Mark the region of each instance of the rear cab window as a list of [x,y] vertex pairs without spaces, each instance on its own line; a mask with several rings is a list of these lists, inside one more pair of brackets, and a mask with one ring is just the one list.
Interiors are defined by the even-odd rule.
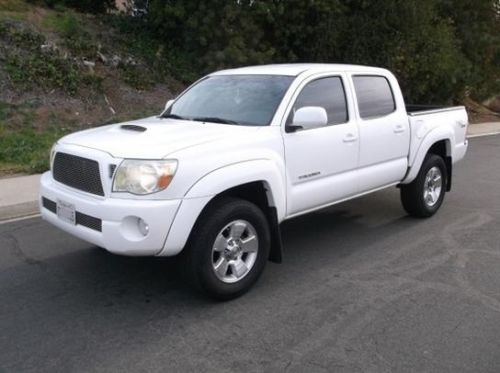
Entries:
[[358,106],[359,114],[362,119],[368,119],[385,116],[393,113],[396,109],[395,98],[390,84],[387,78],[383,76],[373,75],[354,75],[352,78],[355,90]]

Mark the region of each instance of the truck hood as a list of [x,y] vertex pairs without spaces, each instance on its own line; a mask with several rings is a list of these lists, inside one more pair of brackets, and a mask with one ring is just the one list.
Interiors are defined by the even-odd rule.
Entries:
[[167,157],[171,153],[198,145],[207,143],[227,138],[228,141],[244,138],[260,129],[259,127],[239,126],[176,120],[153,117],[141,120],[105,126],[79,132],[63,137],[59,142],[63,144],[76,145],[103,151],[117,158],[158,159]]

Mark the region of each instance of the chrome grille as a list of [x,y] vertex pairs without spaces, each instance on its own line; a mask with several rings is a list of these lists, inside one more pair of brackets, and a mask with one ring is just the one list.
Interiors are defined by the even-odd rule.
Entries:
[[104,196],[100,174],[99,165],[97,161],[61,152],[57,152],[53,162],[53,170],[52,170],[54,179],[61,183],[69,186],[73,188],[97,195]]

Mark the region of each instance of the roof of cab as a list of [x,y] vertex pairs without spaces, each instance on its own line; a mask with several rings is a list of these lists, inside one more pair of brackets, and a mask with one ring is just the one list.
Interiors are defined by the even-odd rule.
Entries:
[[336,71],[341,72],[341,71],[372,72],[387,72],[387,70],[380,68],[359,65],[337,64],[302,63],[295,64],[279,64],[261,65],[244,67],[219,71],[209,75],[274,75],[297,76],[305,72],[316,73]]

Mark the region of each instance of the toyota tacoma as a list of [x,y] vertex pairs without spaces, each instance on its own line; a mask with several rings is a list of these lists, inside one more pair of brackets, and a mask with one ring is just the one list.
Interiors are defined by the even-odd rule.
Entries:
[[169,101],[160,115],[140,120],[94,128],[65,136],[54,145],[50,157],[50,170],[41,177],[40,206],[42,217],[62,230],[116,254],[134,256],[173,256],[181,253],[183,266],[194,284],[213,297],[220,299],[234,298],[248,290],[260,276],[268,260],[280,262],[282,255],[280,222],[385,188],[397,186],[400,190],[402,205],[409,215],[421,218],[431,217],[440,208],[446,193],[451,188],[453,165],[464,157],[467,147],[466,132],[469,121],[464,107],[406,106],[398,83],[393,74],[385,69],[362,66],[326,64],[286,64],[237,68],[213,73],[198,80],[175,99]]

